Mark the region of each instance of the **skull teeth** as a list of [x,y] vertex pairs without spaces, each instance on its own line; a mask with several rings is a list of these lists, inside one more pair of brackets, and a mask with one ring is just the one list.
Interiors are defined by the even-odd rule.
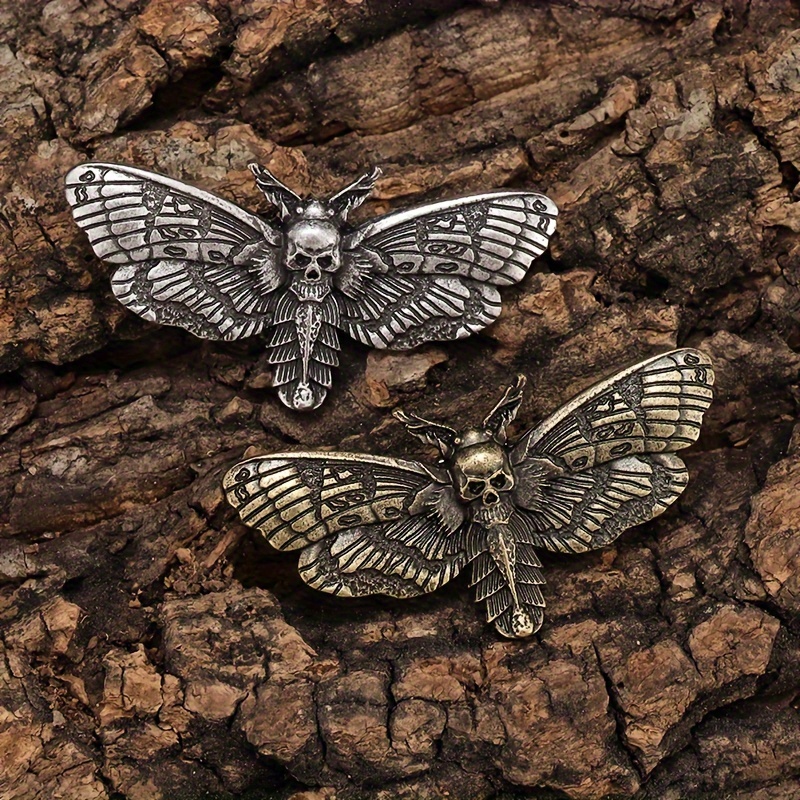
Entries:
[[308,281],[295,279],[292,283],[291,289],[300,301],[320,301],[326,297],[330,290],[329,282],[320,280],[312,281]]
[[513,508],[510,503],[497,503],[492,505],[481,504],[479,508],[474,513],[474,519],[477,523],[486,527],[491,527],[495,525],[507,524],[512,512]]

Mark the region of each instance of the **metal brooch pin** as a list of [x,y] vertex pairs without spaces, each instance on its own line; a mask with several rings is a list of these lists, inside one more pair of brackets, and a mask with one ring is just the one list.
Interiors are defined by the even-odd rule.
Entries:
[[527,637],[542,625],[545,603],[540,587],[544,582],[536,548],[565,553],[579,553],[607,545],[628,528],[658,516],[684,491],[689,472],[675,453],[698,439],[704,413],[711,403],[714,374],[708,356],[694,349],[679,349],[640,362],[586,390],[535,427],[511,441],[506,433],[521,404],[525,379],[520,375],[478,429],[461,431],[402,412],[395,413],[413,435],[437,447],[443,459],[436,467],[413,461],[359,454],[298,452],[252,458],[233,467],[223,479],[225,494],[245,524],[259,529],[273,546],[282,550],[300,549],[299,573],[313,588],[343,596],[379,594],[408,598],[435,590],[471,562],[477,601],[486,600],[488,618],[505,637]]
[[497,287],[517,283],[547,247],[556,225],[557,208],[545,195],[524,191],[497,191],[429,204],[385,215],[354,228],[346,223],[347,214],[367,199],[381,173],[377,168],[325,200],[302,199],[259,164],[249,165],[259,187],[280,214],[275,224],[215,195],[153,172],[110,163],[85,163],[66,175],[66,194],[77,224],[86,231],[97,257],[118,266],[112,277],[113,292],[125,306],[149,321],[183,327],[201,338],[231,340],[263,334],[281,400],[294,410],[311,410],[321,405],[332,382],[332,368],[338,365],[339,331],[375,348],[409,349],[427,341],[463,338],[486,327],[502,309]]

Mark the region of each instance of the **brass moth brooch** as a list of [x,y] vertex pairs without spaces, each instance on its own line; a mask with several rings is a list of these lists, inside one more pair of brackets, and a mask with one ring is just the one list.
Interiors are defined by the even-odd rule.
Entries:
[[462,431],[403,412],[395,413],[412,434],[437,447],[443,459],[435,467],[410,460],[350,453],[306,452],[284,453],[248,459],[229,470],[222,481],[226,495],[244,523],[261,531],[271,544],[281,550],[300,550],[299,573],[311,587],[340,596],[383,594],[403,598],[431,592],[456,576],[469,563],[477,601],[486,601],[487,617],[505,637],[528,637],[541,627],[545,605],[539,548],[562,553],[579,553],[605,546],[627,529],[660,515],[685,490],[689,472],[676,453],[698,439],[703,415],[711,403],[714,374],[707,355],[687,347],[656,356],[629,367],[583,392],[533,428],[511,441],[506,433],[520,406],[525,379],[520,375],[479,427]]

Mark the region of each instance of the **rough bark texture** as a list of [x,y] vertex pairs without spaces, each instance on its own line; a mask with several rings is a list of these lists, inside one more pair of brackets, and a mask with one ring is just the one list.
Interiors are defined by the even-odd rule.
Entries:
[[[0,796],[9,800],[285,797],[320,800],[377,797],[689,798],[800,799],[800,428],[796,423],[800,369],[800,7],[789,0],[563,0],[551,3],[325,0],[4,0],[0,5],[0,570]],[[548,615],[541,633],[529,641],[500,641],[462,579],[419,601],[341,600],[314,593],[297,578],[294,555],[278,555],[235,521],[219,487],[222,471],[241,455],[301,445],[427,456],[388,414],[397,405],[447,419],[472,420],[517,370],[532,382],[519,425],[529,425],[599,376],[679,343],[706,349],[718,367],[718,391],[703,436],[687,457],[692,481],[678,504],[654,522],[628,532],[610,549],[577,558],[546,557]],[[386,169],[365,215],[427,199],[501,186],[538,186],[563,210],[552,252],[521,285],[506,292],[502,318],[480,337],[403,354],[382,354],[348,343],[336,385],[323,410],[303,418],[278,405],[259,343],[205,344],[178,330],[147,325],[113,300],[106,267],[94,257],[65,207],[61,176],[89,156],[154,168],[259,209],[264,206],[245,164],[258,159],[299,191],[328,192],[376,163]]]

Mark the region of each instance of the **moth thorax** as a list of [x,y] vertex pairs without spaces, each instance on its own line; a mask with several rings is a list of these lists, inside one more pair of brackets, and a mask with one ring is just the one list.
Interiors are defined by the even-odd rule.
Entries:
[[507,503],[507,493],[513,489],[515,480],[504,447],[496,442],[486,433],[475,431],[467,431],[462,437],[462,443],[453,457],[452,471],[458,493],[464,502],[477,504],[485,509],[496,507],[503,517]]

